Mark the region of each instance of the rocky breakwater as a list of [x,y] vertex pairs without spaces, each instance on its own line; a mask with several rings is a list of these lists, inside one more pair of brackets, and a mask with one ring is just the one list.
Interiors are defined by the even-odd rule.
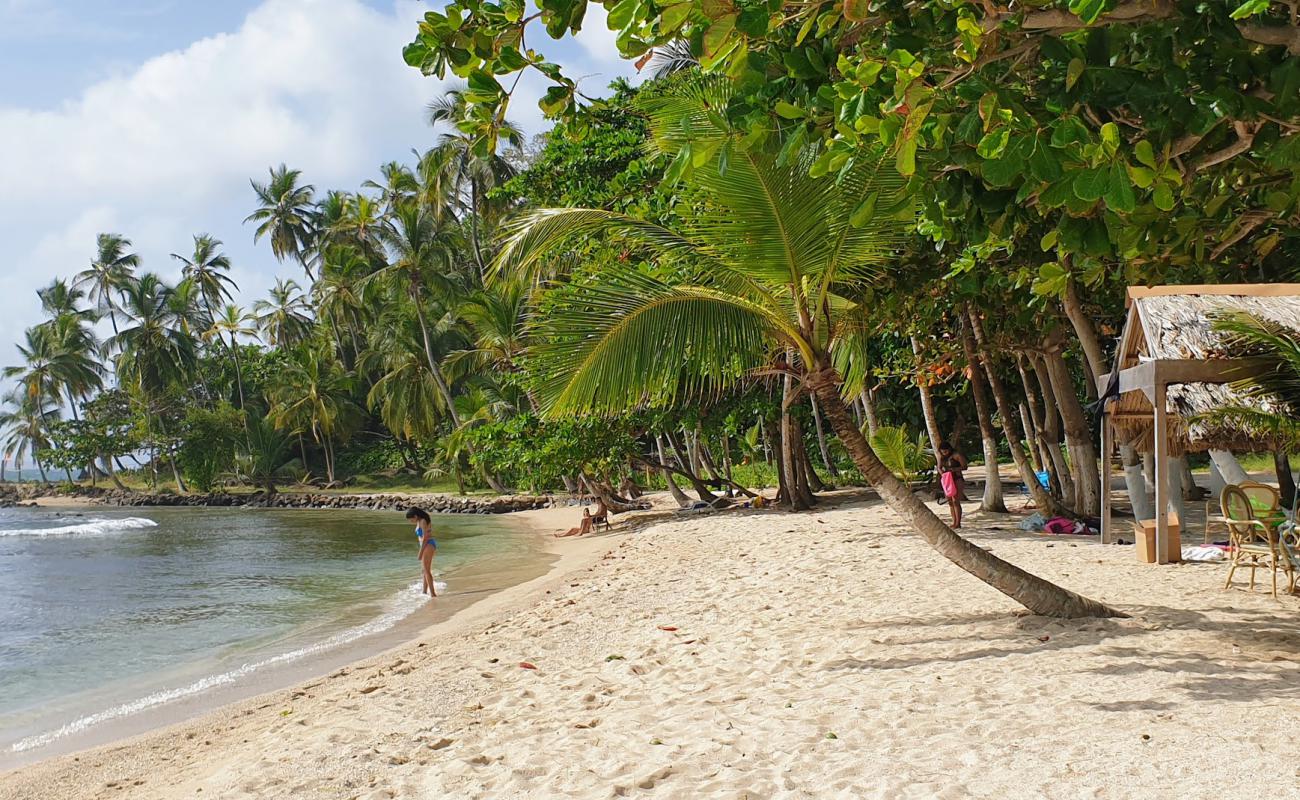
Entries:
[[197,493],[145,492],[99,487],[29,485],[0,487],[0,506],[45,497],[74,497],[88,499],[99,504],[128,507],[158,506],[167,507],[223,507],[397,510],[417,505],[433,513],[496,514],[548,507],[558,502],[554,497],[544,495],[464,496],[437,494],[392,493],[370,494],[341,494],[317,492],[237,493]]

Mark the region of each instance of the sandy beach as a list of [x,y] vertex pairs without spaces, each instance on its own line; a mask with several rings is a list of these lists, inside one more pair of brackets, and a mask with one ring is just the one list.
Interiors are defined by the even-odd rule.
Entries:
[[[561,556],[548,575],[492,596],[407,644],[313,681],[115,745],[43,762],[0,777],[0,798],[177,798],[612,797],[908,797],[1183,798],[1300,795],[1292,733],[1300,728],[1300,600],[1222,587],[1226,566],[1193,564],[1159,567],[1137,564],[1131,547],[1101,545],[1089,537],[1043,537],[1015,530],[1016,517],[981,515],[968,504],[968,536],[1015,563],[1129,612],[1126,620],[1054,620],[1022,615],[1013,603],[941,559],[877,502],[841,498],[807,514],[739,510],[707,515],[656,514],[658,520],[580,540],[554,540]],[[572,524],[573,508],[528,512],[533,525],[552,531]]]

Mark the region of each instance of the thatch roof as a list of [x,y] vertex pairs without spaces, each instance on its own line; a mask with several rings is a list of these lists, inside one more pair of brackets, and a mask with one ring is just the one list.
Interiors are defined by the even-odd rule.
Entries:
[[[1217,316],[1225,313],[1244,312],[1300,331],[1300,284],[1266,284],[1241,286],[1205,286],[1137,288],[1130,290],[1130,306],[1115,363],[1116,371],[1154,360],[1191,360],[1207,362],[1237,358],[1243,354],[1227,352],[1222,335],[1212,329]],[[1241,407],[1270,412],[1279,410],[1269,399],[1251,397],[1228,383],[1169,383],[1166,398],[1171,454],[1213,449],[1255,451],[1271,449],[1276,445],[1266,433],[1206,421],[1202,416],[1224,408]],[[1135,445],[1140,451],[1150,452],[1154,445],[1151,401],[1139,390],[1122,394],[1111,406],[1118,441]]]

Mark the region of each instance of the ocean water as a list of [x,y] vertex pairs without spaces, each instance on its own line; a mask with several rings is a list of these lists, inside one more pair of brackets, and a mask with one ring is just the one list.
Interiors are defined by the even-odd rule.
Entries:
[[433,567],[444,596],[430,602],[419,593],[418,541],[399,512],[232,509],[89,509],[79,512],[49,509],[0,509],[0,761],[28,760],[66,739],[242,684],[254,685],[263,674],[390,636],[397,626],[437,620],[437,612],[466,603],[466,596],[497,588],[495,577],[520,574],[543,560],[530,534],[491,516],[434,515],[439,551]]

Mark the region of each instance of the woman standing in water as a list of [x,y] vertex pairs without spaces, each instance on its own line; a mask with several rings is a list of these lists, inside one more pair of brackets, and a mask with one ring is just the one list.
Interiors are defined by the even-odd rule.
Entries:
[[437,597],[431,569],[432,560],[436,554],[437,546],[432,534],[432,522],[429,514],[419,507],[411,507],[406,511],[405,518],[415,524],[415,531],[419,544],[419,550],[418,557],[422,565],[423,578],[422,593]]

